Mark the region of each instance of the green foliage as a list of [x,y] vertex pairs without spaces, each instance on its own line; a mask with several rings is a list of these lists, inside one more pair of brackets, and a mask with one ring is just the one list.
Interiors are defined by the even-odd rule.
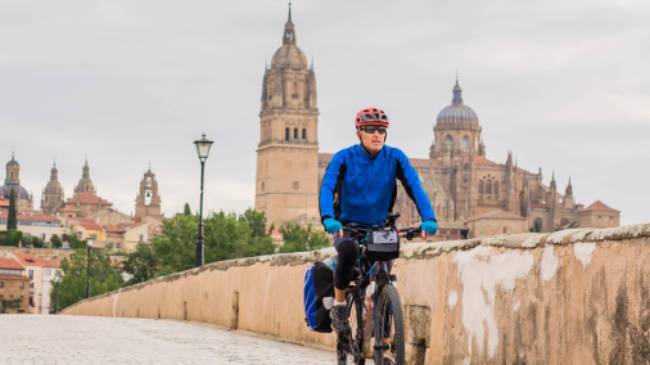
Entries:
[[331,241],[329,237],[322,231],[314,230],[309,225],[306,229],[296,224],[289,223],[282,226],[280,230],[283,237],[284,244],[280,247],[279,252],[283,253],[309,251],[329,246]]
[[79,239],[76,235],[72,234],[71,235],[63,234],[63,241],[68,242],[70,246],[70,248],[75,250],[80,249],[85,249],[87,245],[87,241]]
[[10,199],[10,204],[8,210],[7,227],[7,231],[17,230],[17,206],[15,190],[13,189],[11,190]]
[[43,248],[45,247],[45,243],[44,242],[41,238],[29,235],[30,234],[24,234],[21,240],[23,247]]
[[[53,286],[51,294],[52,303],[54,308],[57,312],[61,309],[71,305],[84,298],[87,279],[87,250],[79,248],[68,258],[64,259],[61,263],[61,268],[63,272],[63,277],[59,280],[53,280]],[[99,250],[92,250],[91,267],[91,296],[99,295],[122,287],[123,281],[118,271],[111,266],[109,257]]]
[[59,235],[53,234],[50,239],[50,242],[53,248],[61,248],[62,246],[62,239],[57,236]]
[[22,239],[23,234],[21,231],[15,230],[10,230],[8,231],[0,231],[0,245],[17,246],[18,246]]
[[150,245],[139,244],[135,252],[128,254],[125,261],[123,263],[123,271],[130,274],[132,277],[127,283],[128,286],[149,280],[155,277],[160,268],[160,262],[154,251]]
[[189,203],[185,203],[184,208],[183,214],[187,216],[191,216],[192,214]]
[[[263,214],[250,209],[240,216],[233,213],[227,214],[223,212],[213,213],[204,220],[204,231],[205,259],[206,263],[222,260],[268,254],[274,252],[274,246],[270,236],[264,232],[265,218]],[[197,232],[197,222],[194,216],[179,215],[165,221],[163,225],[163,234],[153,240],[154,251],[160,260],[160,275],[185,270],[193,267],[195,263],[195,256]]]

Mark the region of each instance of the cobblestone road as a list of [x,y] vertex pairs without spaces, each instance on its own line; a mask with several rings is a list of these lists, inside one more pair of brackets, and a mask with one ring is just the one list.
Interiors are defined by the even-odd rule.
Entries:
[[210,326],[176,321],[73,316],[5,315],[0,315],[0,365],[27,364],[160,364],[234,364],[241,365],[256,364],[336,364],[335,355],[329,352],[296,345],[278,342],[250,335],[220,329]]

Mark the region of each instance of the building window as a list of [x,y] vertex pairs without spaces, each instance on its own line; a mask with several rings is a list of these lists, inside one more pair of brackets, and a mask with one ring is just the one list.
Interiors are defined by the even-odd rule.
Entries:
[[290,128],[286,127],[288,128],[285,128],[285,142],[289,143],[290,141]]
[[451,135],[447,135],[446,137],[445,146],[449,149],[451,149],[453,146],[453,137]]
[[300,185],[298,181],[294,181],[292,184],[292,188],[295,190],[298,190]]
[[0,288],[4,288],[5,284],[4,286],[4,281],[0,281]]
[[533,232],[541,232],[543,228],[543,221],[542,219],[538,217],[539,218],[535,218],[533,226]]
[[264,191],[265,189],[265,182],[262,182],[261,185],[261,191]]
[[485,193],[488,194],[492,194],[492,185],[490,180],[486,181],[485,189]]
[[144,240],[144,236],[145,235],[141,234],[139,236],[139,242],[143,242]]
[[499,199],[499,185],[498,181],[495,181],[494,184],[493,188],[496,199]]
[[465,152],[469,151],[469,138],[468,136],[464,136],[462,140],[462,147]]
[[34,275],[34,274],[33,270],[29,269],[31,270],[28,270],[28,274],[30,279],[33,279]]
[[294,142],[294,143],[298,143],[298,128],[294,128],[293,134]]
[[479,189],[479,194],[482,195],[484,194],[484,182],[481,178],[481,180],[479,180],[479,184],[478,191]]
[[307,132],[305,128],[303,128],[302,131],[302,142],[305,143],[307,142]]

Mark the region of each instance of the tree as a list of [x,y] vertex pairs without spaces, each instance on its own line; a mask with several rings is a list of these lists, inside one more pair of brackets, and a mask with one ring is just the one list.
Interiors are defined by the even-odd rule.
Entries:
[[296,224],[288,223],[281,227],[280,232],[283,237],[283,244],[278,251],[283,253],[309,251],[329,246],[331,242],[328,236],[324,232],[313,230],[311,225],[306,228]]
[[53,248],[61,248],[62,246],[62,240],[55,234],[53,234],[50,239],[50,242]]
[[[274,245],[269,235],[264,232],[265,218],[263,214],[250,209],[241,215],[221,212],[209,215],[204,221],[205,259],[206,263],[222,260],[268,254],[274,252]],[[155,254],[160,260],[160,275],[185,270],[193,267],[195,263],[195,257],[197,226],[197,222],[194,216],[178,215],[163,222],[163,234],[153,240],[153,246]]]
[[135,252],[128,254],[126,259],[123,263],[123,271],[130,274],[132,276],[127,283],[128,286],[149,280],[155,277],[160,268],[160,262],[154,251],[150,245],[139,244]]
[[7,231],[17,230],[17,210],[16,203],[17,205],[15,191],[16,190],[12,189],[10,195],[10,204],[8,210],[7,227]]
[[87,245],[87,240],[82,240],[78,238],[75,234],[67,235],[68,234],[63,234],[63,241],[65,241],[69,243],[71,249],[85,249]]
[[184,211],[183,214],[187,216],[191,216],[192,214],[189,203],[185,203],[184,207]]
[[[61,268],[63,272],[63,277],[59,280],[53,280],[52,284],[51,299],[56,312],[75,303],[80,300],[85,298],[85,291],[87,279],[87,253],[85,249],[78,248],[69,257],[64,259],[61,263]],[[112,267],[110,261],[109,257],[99,250],[92,250],[91,277],[91,296],[99,295],[119,288],[123,286],[123,281],[118,270]]]
[[5,245],[14,246],[18,246],[22,239],[23,233],[23,232],[16,230],[10,230],[8,231],[1,231],[0,234],[0,244]]

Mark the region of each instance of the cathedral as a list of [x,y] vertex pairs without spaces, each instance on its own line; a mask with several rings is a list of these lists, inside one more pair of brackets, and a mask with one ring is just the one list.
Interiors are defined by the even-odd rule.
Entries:
[[[619,225],[620,213],[599,200],[586,207],[576,202],[570,179],[561,194],[553,175],[549,186],[544,185],[541,170],[534,173],[517,166],[509,152],[504,164],[487,159],[478,116],[463,100],[462,89],[457,78],[452,90],[451,103],[438,113],[432,136],[433,140],[428,158],[410,158],[411,163],[417,171],[437,215],[440,227],[439,239],[448,239],[523,232],[546,232],[569,227],[610,227]],[[260,118],[260,140],[257,151],[255,207],[266,214],[268,222],[276,228],[289,222],[305,225],[319,225],[318,193],[320,181],[333,155],[328,153],[318,153],[318,115],[315,70],[308,64],[304,52],[297,46],[295,26],[289,9],[289,16],[285,26],[281,46],[275,53],[263,76]],[[394,211],[401,213],[400,226],[419,224],[417,210],[399,183]]]

